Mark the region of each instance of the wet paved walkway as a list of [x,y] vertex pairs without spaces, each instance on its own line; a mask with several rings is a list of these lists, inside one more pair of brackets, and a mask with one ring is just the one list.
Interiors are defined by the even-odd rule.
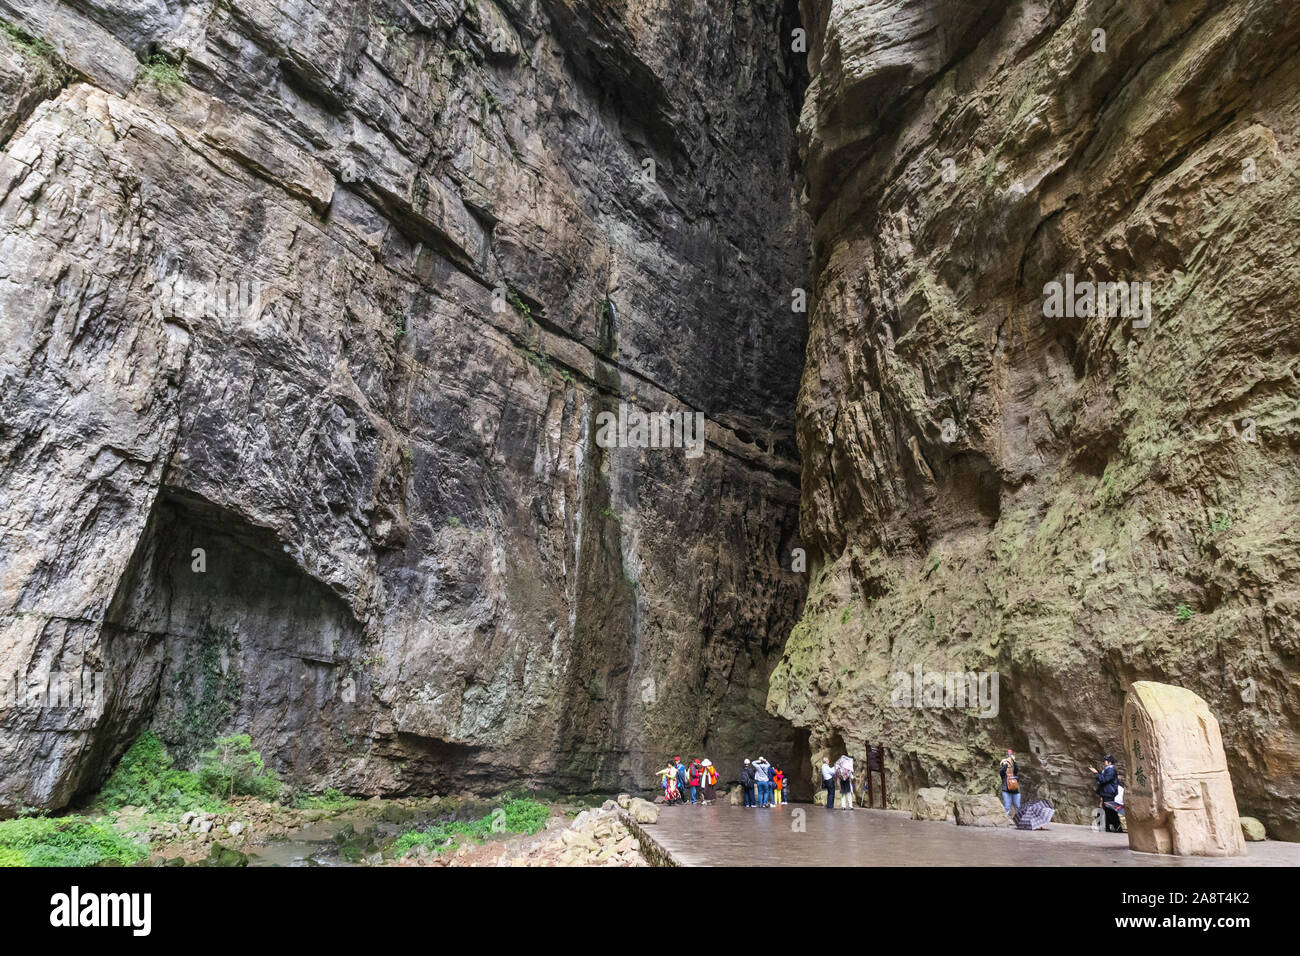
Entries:
[[[746,809],[727,805],[662,807],[658,824],[646,827],[647,832],[682,865],[719,865],[806,866],[829,865],[891,866],[1300,866],[1300,844],[1271,841],[1247,844],[1248,856],[1238,858],[1190,858],[1130,852],[1126,835],[1092,831],[1091,827],[1055,824],[1038,831],[992,828],[958,827],[950,822],[912,821],[908,812],[864,809],[828,811],[821,805],[798,804],[776,809]],[[802,833],[792,828],[792,813],[803,809],[806,828]]]

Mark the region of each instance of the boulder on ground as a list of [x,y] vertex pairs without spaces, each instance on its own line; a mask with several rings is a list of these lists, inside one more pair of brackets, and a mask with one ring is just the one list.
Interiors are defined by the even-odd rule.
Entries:
[[1125,809],[1130,848],[1140,852],[1204,856],[1236,856],[1245,854],[1244,840],[1218,722],[1203,699],[1187,689],[1157,682],[1140,681],[1133,683],[1123,709],[1124,764],[1126,768]]
[[1006,813],[999,798],[991,793],[956,797],[954,801],[954,815],[956,824],[962,826],[985,827],[1013,827],[1014,823]]
[[917,790],[913,798],[912,820],[946,820],[953,813],[954,797],[944,788],[923,788]]
[[249,860],[248,856],[241,852],[225,846],[219,843],[214,843],[203,865],[217,867],[248,867]]
[[1264,825],[1256,818],[1243,816],[1239,818],[1244,839],[1249,842],[1257,842],[1266,840],[1266,831]]
[[738,785],[730,789],[729,800],[731,806],[739,806],[743,805],[744,799],[744,793],[743,788]]
[[617,796],[616,801],[618,806],[623,809],[628,809],[632,798],[628,793],[621,793]]
[[632,798],[628,809],[636,823],[653,824],[657,823],[660,811],[655,805],[641,798]]

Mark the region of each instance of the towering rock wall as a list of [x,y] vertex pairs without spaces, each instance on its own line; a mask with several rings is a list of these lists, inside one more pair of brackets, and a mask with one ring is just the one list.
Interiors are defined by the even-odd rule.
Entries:
[[[293,781],[371,794],[530,782],[580,790],[640,783],[671,751],[705,748],[717,759],[790,745],[790,725],[765,713],[767,675],[800,611],[803,582],[782,568],[797,530],[798,470],[792,415],[806,332],[789,290],[806,284],[808,243],[793,145],[803,69],[782,41],[796,17],[792,3],[524,0],[136,0],[129,2],[0,1],[0,458],[0,807],[59,806],[96,785],[117,754],[147,725],[187,758],[215,734],[242,730]],[[705,415],[701,450],[604,448],[597,417],[621,405]],[[84,706],[55,706],[42,695],[57,677],[85,686]]]
[[[1204,697],[1220,723],[1238,805],[1282,837],[1300,839],[1300,548],[1298,467],[1300,230],[1300,6],[1288,0],[803,0],[811,81],[799,128],[814,235],[814,311],[798,409],[803,531],[811,556],[809,601],[772,679],[769,708],[810,731],[813,750],[887,740],[899,794],[930,784],[983,792],[997,787],[996,756],[1015,747],[1029,795],[1053,798],[1069,820],[1095,804],[1088,766],[1113,748],[1124,771],[1119,720],[1128,685],[1145,677],[1180,685]],[[1150,316],[1090,308],[1083,282],[1149,282]],[[998,695],[970,706],[936,688],[966,675]],[[1049,283],[1076,283],[1073,308],[1054,308]]]

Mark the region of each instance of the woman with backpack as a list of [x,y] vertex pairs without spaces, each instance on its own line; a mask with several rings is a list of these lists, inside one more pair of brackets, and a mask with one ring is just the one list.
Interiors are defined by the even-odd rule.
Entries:
[[1018,764],[1012,750],[1008,749],[1005,757],[1000,761],[1001,795],[1005,813],[1010,815],[1012,804],[1019,811],[1021,804]]

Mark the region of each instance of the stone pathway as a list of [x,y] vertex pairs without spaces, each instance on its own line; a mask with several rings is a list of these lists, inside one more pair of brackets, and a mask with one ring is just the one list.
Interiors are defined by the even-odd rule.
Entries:
[[[906,811],[856,809],[828,811],[821,805],[800,804],[776,809],[746,809],[728,806],[662,806],[658,824],[644,828],[680,865],[814,866],[818,865],[965,866],[970,865],[1047,866],[1300,866],[1300,844],[1271,841],[1247,844],[1247,856],[1235,858],[1185,858],[1130,852],[1126,835],[1092,831],[1091,827],[1059,824],[1037,831],[991,828],[958,827],[950,822],[913,821]],[[792,815],[803,810],[803,833],[792,827]]]

